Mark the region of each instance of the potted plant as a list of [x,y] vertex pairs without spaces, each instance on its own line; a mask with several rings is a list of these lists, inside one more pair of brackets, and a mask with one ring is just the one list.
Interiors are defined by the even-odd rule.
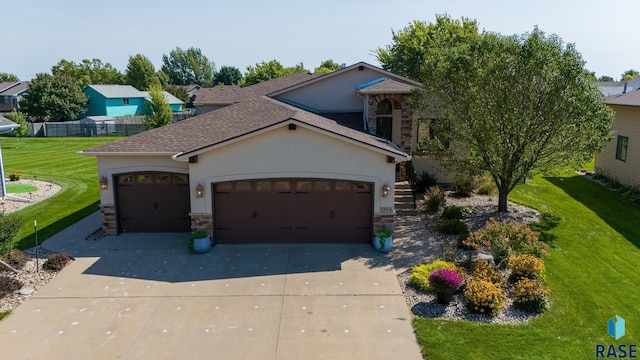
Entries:
[[211,246],[210,237],[206,232],[202,231],[196,231],[191,234],[190,242],[191,244],[191,248],[194,253],[205,253],[209,250]]
[[462,277],[455,270],[443,268],[438,268],[431,273],[428,280],[429,281],[429,285],[437,294],[437,300],[439,304],[448,304],[451,300],[454,292],[458,290],[462,284]]
[[392,231],[384,228],[383,228],[376,231],[373,243],[375,248],[377,251],[385,253],[390,251],[392,246]]

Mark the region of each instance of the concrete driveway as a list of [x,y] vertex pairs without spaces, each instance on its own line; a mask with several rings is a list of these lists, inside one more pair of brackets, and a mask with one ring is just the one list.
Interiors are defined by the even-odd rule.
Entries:
[[411,315],[402,295],[390,257],[376,252],[369,245],[269,245],[217,246],[206,254],[187,254],[187,234],[126,234],[89,242],[83,238],[98,227],[91,217],[46,242],[44,248],[72,253],[77,258],[43,288],[0,323],[0,341],[3,357],[15,359],[276,359],[422,359],[411,325]]

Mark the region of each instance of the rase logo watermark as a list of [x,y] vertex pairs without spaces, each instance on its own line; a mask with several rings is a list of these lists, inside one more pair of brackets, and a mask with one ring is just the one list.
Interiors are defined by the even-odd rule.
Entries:
[[[638,359],[638,344],[623,344],[625,343],[616,345],[612,344],[607,345],[603,344],[596,344],[595,349],[595,358],[605,358]],[[625,320],[616,314],[615,317],[608,320],[607,329],[608,335],[617,340],[625,335]]]

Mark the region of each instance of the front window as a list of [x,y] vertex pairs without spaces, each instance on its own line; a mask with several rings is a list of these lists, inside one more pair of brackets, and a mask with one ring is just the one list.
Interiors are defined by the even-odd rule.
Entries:
[[618,136],[616,152],[616,159],[623,161],[626,161],[627,153],[628,141],[628,137],[624,136]]
[[123,98],[123,105],[129,105],[129,98]]

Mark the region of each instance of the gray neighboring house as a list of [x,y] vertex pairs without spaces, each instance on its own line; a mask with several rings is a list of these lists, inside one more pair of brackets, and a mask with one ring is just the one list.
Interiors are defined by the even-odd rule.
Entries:
[[13,110],[19,110],[19,103],[22,98],[23,94],[27,91],[30,83],[27,81],[21,81],[19,82],[6,82],[0,83],[0,112],[10,112]]

